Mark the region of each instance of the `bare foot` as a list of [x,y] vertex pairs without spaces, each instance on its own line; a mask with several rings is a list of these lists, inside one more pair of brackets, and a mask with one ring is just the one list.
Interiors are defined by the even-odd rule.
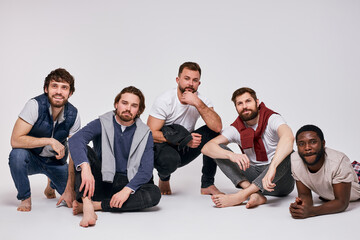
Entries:
[[49,199],[57,198],[56,197],[55,191],[54,189],[50,187],[50,183],[51,183],[50,179],[48,179],[48,183],[44,191],[45,196]]
[[74,200],[72,204],[73,208],[73,215],[75,215],[79,214],[83,212],[83,204],[75,200]]
[[263,195],[259,193],[253,193],[252,195],[251,193],[249,200],[246,205],[246,208],[253,208],[260,205],[265,204],[267,202],[267,198]]
[[21,201],[20,205],[18,206],[17,211],[27,212],[31,211],[31,197],[30,197],[26,199]]
[[240,190],[238,193],[234,194],[222,194],[212,195],[211,197],[216,206],[217,207],[221,208],[226,207],[239,205],[246,200],[246,199],[241,192]]
[[84,198],[83,201],[83,217],[81,221],[80,222],[80,226],[85,227],[93,226],[96,224],[97,216],[95,213],[94,208],[94,207],[91,200],[87,198]]
[[162,195],[170,195],[172,194],[170,186],[170,182],[168,181],[163,181],[159,179],[159,188]]
[[206,188],[201,188],[201,194],[204,195],[211,195],[224,194],[224,193],[218,190],[215,185],[212,185]]

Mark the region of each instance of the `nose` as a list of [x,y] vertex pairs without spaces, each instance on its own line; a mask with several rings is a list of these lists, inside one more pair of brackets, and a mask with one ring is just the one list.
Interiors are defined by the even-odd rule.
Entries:
[[305,143],[305,150],[311,150],[311,145],[309,143]]

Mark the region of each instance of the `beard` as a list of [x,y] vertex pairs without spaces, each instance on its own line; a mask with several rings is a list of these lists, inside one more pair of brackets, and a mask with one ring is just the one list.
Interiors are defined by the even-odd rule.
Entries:
[[[255,119],[258,115],[258,109],[257,107],[254,111],[250,109],[246,109],[241,112],[239,115],[242,121],[247,122],[245,121],[249,121]],[[243,115],[243,112],[246,111],[251,111],[250,115]]]
[[314,162],[310,163],[305,160],[305,155],[303,154],[299,154],[299,155],[303,161],[307,166],[313,166],[315,165],[321,160],[325,153],[325,150],[323,146],[321,146],[321,148],[319,152],[317,154],[316,152],[316,157]]
[[[135,116],[134,118],[130,111],[124,111],[119,114],[118,115],[118,111],[116,111],[116,114],[120,119],[121,120],[125,122],[129,122],[134,120],[135,118]],[[123,114],[125,113],[128,113],[128,115]]]
[[[68,101],[68,98],[67,100],[64,96],[56,94],[51,96],[51,98],[48,93],[48,99],[50,103],[50,105],[54,107],[59,108],[63,107]],[[62,102],[58,102],[54,101],[53,97],[57,97],[55,96],[60,96],[64,99],[63,100]]]
[[188,91],[194,93],[197,91],[192,87],[189,87],[183,88],[179,85],[179,89],[181,93],[185,93],[183,92]]

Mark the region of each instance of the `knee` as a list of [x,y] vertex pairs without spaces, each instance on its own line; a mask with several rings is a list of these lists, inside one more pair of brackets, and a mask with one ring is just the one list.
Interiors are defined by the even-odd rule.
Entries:
[[9,159],[9,164],[10,168],[15,169],[20,169],[26,167],[27,163],[31,153],[30,152],[29,150],[25,149],[17,148],[19,149],[14,149],[10,152]]
[[149,191],[151,206],[155,206],[159,203],[161,198],[161,194],[160,190],[156,185],[152,184],[151,183],[151,187],[149,186],[150,187]]
[[164,174],[170,174],[175,171],[178,167],[181,161],[180,157],[176,152],[175,155],[172,151],[171,153],[162,152],[154,161],[154,165],[156,169]]

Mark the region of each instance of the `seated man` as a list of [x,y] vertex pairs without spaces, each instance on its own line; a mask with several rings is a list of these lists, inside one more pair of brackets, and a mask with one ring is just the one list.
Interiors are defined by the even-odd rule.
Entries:
[[[335,150],[325,147],[325,142],[323,132],[317,127],[313,125],[305,125],[299,129],[296,135],[296,141],[298,152],[294,152],[291,156],[292,172],[293,176],[296,181],[298,196],[294,203],[290,203],[290,212],[293,218],[301,219],[309,217],[340,212],[344,211],[348,207],[349,201],[354,201],[360,199],[360,186],[358,178],[354,170],[348,157],[344,154]],[[314,207],[311,190],[319,195],[321,199],[325,200],[325,203]]]
[[[80,225],[84,227],[95,225],[98,216],[93,212],[99,210],[113,212],[118,212],[139,210],[157,205],[161,198],[160,190],[153,183],[152,177],[153,167],[153,139],[149,128],[143,123],[139,117],[145,109],[145,100],[141,90],[131,86],[122,90],[116,97],[114,103],[115,110],[106,113],[88,124],[70,139],[69,148],[76,168],[75,175],[75,190],[77,195],[73,205],[73,211],[74,215],[84,212]],[[86,145],[91,141],[93,142],[93,149]]]
[[17,197],[22,202],[17,209],[19,211],[31,211],[31,197],[30,184],[28,175],[39,174],[45,174],[48,178],[48,184],[44,192],[47,198],[55,198],[55,189],[62,195],[57,204],[64,200],[69,208],[74,200],[73,179],[73,164],[70,158],[68,168],[67,161],[68,152],[67,145],[67,138],[80,129],[80,118],[77,109],[67,101],[75,90],[73,76],[64,69],[59,68],[49,73],[45,79],[43,88],[44,93],[28,101],[19,116],[14,126],[11,138],[11,142],[12,150],[9,156],[9,165],[12,177],[18,192]]
[[[293,144],[294,138],[291,130],[280,115],[267,108],[264,103],[259,104],[255,91],[249,88],[240,88],[234,92],[232,98],[239,116],[233,124],[223,130],[221,134],[207,143],[202,150],[203,154],[207,155],[214,159],[220,168],[235,186],[244,189],[237,193],[228,195],[220,194],[212,196],[213,201],[217,207],[225,207],[238,205],[247,200],[246,208],[251,208],[266,203],[267,200],[264,194],[275,196],[284,196],[290,193],[294,187],[294,181],[291,175],[290,158],[290,154],[293,150]],[[235,153],[225,146],[229,143],[237,143],[244,154]]]

